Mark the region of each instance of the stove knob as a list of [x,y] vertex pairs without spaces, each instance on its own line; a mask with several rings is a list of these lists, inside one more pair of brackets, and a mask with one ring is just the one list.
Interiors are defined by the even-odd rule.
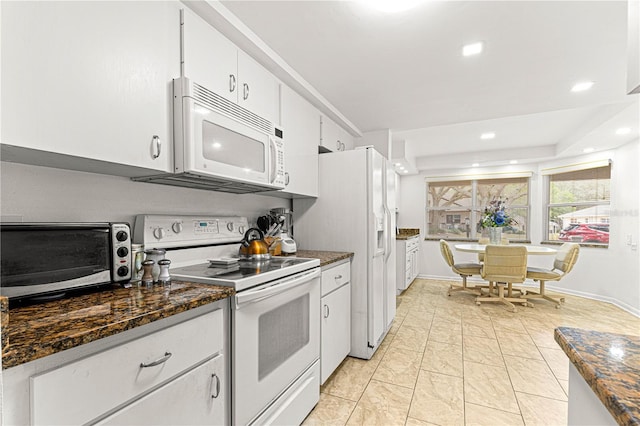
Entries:
[[122,258],[126,257],[128,255],[129,251],[127,247],[121,247],[117,249],[117,255]]
[[228,222],[227,224],[227,228],[230,232],[234,230],[234,226],[233,222]]
[[163,238],[164,238],[165,234],[166,234],[164,229],[160,227],[158,227],[153,230],[153,234],[155,238],[159,240]]
[[177,234],[183,231],[183,226],[182,222],[174,222],[172,225],[172,230]]
[[121,242],[127,240],[128,236],[126,232],[124,231],[118,231],[116,234],[116,240]]
[[126,266],[120,266],[117,271],[117,275],[121,277],[122,277],[126,276],[129,272],[129,268]]

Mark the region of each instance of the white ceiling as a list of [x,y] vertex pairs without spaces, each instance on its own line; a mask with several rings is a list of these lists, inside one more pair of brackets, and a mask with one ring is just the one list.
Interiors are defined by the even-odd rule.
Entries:
[[[226,1],[222,3],[363,132],[390,128],[395,142],[405,141],[405,151],[415,158],[415,166],[421,170],[470,166],[474,161],[484,165],[503,164],[515,159],[525,162],[582,154],[583,148],[609,149],[638,138],[638,95],[626,95],[627,1],[427,1],[409,12],[390,14],[374,11],[361,1]],[[462,57],[462,45],[477,41],[484,42],[483,54],[471,57]],[[569,92],[572,85],[584,79],[596,82],[590,91],[578,93]],[[479,135],[489,131],[497,133],[495,139],[481,142]],[[633,129],[625,136],[615,135],[615,130],[622,125]]]

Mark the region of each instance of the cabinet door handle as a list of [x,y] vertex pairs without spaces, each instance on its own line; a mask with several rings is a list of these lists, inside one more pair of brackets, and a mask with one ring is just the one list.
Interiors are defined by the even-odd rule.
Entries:
[[214,399],[218,397],[220,393],[220,378],[215,373],[211,375],[212,379],[212,385],[213,385],[215,381],[215,386],[214,390],[211,394],[212,399]]
[[342,275],[338,275],[333,278],[336,280],[338,280],[343,278],[343,277]]
[[289,172],[285,172],[285,186],[289,186],[288,185],[290,182],[290,177]]
[[155,361],[148,363],[141,363],[140,366],[142,368],[153,367],[164,363],[173,355],[169,352],[165,352],[165,355]]
[[232,92],[235,90],[236,86],[236,80],[235,75],[231,74],[229,76],[229,91]]
[[248,99],[249,95],[249,87],[247,83],[243,83],[243,99],[246,100]]
[[154,151],[153,155],[152,153],[152,158],[155,159],[159,158],[161,154],[161,142],[159,136],[155,135],[154,135],[152,139]]
[[330,311],[329,306],[325,304],[324,307],[325,309],[324,318],[328,318],[330,313]]

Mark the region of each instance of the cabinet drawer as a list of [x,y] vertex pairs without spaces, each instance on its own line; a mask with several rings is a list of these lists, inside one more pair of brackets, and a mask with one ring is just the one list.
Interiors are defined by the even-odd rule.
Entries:
[[226,391],[226,384],[222,382],[224,378],[224,356],[221,354],[154,391],[124,408],[98,423],[99,426],[114,425],[178,425],[182,424],[197,425],[227,425],[225,407]]
[[[223,309],[215,311],[170,327],[36,376],[31,377],[31,414],[32,424],[83,424],[125,403],[140,394],[172,378],[213,354],[222,351],[224,340]],[[154,366],[142,367],[142,363],[148,364],[166,359]]]
[[338,288],[346,283],[350,281],[350,261],[322,271],[321,286],[321,295],[323,296]]

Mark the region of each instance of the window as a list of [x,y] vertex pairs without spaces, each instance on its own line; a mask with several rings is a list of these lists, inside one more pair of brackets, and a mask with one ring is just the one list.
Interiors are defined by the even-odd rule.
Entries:
[[610,185],[611,165],[589,169],[548,175],[548,197],[547,212],[549,220],[547,232],[549,240],[572,241],[582,243],[597,244],[607,246],[609,242],[610,198]]
[[501,179],[484,179],[457,181],[433,182],[427,182],[427,205],[426,209],[427,223],[427,237],[433,238],[464,239],[477,240],[483,231],[479,224],[482,212],[489,202],[499,198],[506,202],[508,214],[515,219],[517,224],[503,228],[503,235],[514,241],[521,241],[528,240],[529,196],[529,178],[505,178]]

